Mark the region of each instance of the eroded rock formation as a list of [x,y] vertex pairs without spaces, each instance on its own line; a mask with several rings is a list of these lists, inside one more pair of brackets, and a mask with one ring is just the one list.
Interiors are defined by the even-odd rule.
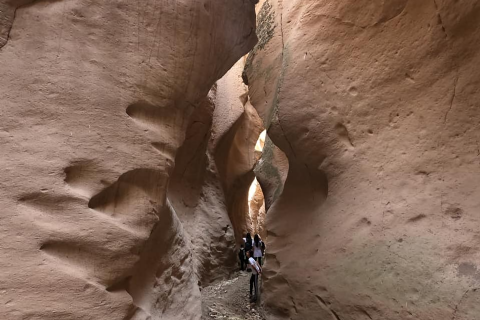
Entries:
[[[175,208],[177,197],[172,188],[172,200],[168,198],[167,187],[172,176],[177,150],[183,143],[186,149],[191,140],[184,134],[204,135],[209,132],[189,119],[208,118],[211,109],[204,100],[214,82],[225,74],[234,63],[251,49],[256,42],[254,4],[250,1],[63,1],[0,1],[0,108],[3,119],[0,125],[1,164],[2,168],[1,191],[0,298],[0,319],[197,319],[201,316],[199,283],[206,267],[198,267],[197,233],[192,233],[191,220],[204,221],[209,217],[188,217],[189,213]],[[225,211],[202,228],[218,235],[217,224],[228,225],[228,216]],[[188,178],[196,173],[178,157],[179,167],[188,167]],[[231,231],[225,231],[227,239],[234,240]],[[228,246],[229,242],[217,241],[220,247]],[[193,113],[196,107],[206,114]]]
[[249,189],[255,177],[253,171],[258,159],[255,148],[258,138],[263,129],[262,123],[257,113],[248,100],[247,92],[245,92],[243,103],[242,112],[229,131],[221,139],[215,149],[215,160],[225,193],[225,196],[229,214],[238,243],[242,242],[242,234],[251,229],[251,221],[244,216],[249,213],[248,198]]
[[[479,64],[480,6],[476,1],[366,1],[297,1],[262,0],[258,24],[259,43],[249,56],[244,76],[252,103],[262,117],[271,139],[288,157],[289,169],[283,192],[268,210],[267,217],[269,248],[264,295],[273,319],[330,319],[335,320],[386,319],[393,320],[416,319],[462,320],[478,318],[479,282],[477,269],[480,263],[478,252],[480,199],[479,172],[480,113],[478,103]],[[277,184],[264,184],[265,194],[273,194]],[[264,171],[269,182],[275,178]]]
[[255,176],[260,184],[265,204],[265,209],[268,210],[271,206],[279,197],[282,194],[289,167],[288,159],[285,154],[276,146],[268,136],[266,136],[265,145],[262,151],[262,155],[254,169]]
[[175,208],[191,240],[195,253],[195,265],[199,280],[202,285],[229,275],[237,266],[236,244],[241,240],[241,235],[250,230],[251,220],[249,216],[248,199],[249,187],[254,178],[253,169],[257,160],[253,151],[261,126],[261,121],[252,106],[248,104],[247,88],[242,82],[241,75],[244,68],[243,60],[240,60],[226,75],[215,84],[208,97],[196,110],[190,120],[184,144],[180,149],[175,160],[175,167],[167,195]]
[[[262,0],[257,6],[258,15],[256,47],[254,0],[154,1],[0,0],[0,108],[3,120],[0,124],[1,167],[0,192],[0,318],[10,320],[25,319],[200,319],[202,286],[229,275],[236,263],[235,247],[246,230],[268,236],[263,299],[272,319],[393,320],[417,319],[472,320],[480,315],[480,238],[477,214],[480,209],[480,112],[478,108],[480,4],[472,0],[340,0],[336,1]],[[264,127],[268,134],[260,160],[254,147]],[[256,176],[261,189],[257,186],[249,202],[249,189]]]

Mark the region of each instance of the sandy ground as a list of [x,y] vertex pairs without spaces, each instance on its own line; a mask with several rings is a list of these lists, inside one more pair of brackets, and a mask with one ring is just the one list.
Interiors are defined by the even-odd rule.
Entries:
[[215,319],[242,320],[265,320],[264,310],[261,306],[261,296],[257,303],[249,303],[249,285],[250,273],[244,272],[237,272],[231,279],[218,282],[202,290],[202,308],[204,320]]

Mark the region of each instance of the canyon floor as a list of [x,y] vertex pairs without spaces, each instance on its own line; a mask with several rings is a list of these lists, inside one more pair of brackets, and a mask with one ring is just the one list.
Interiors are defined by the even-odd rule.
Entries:
[[242,320],[262,320],[266,319],[263,309],[260,302],[254,303],[250,303],[249,298],[249,285],[250,273],[244,272],[237,272],[229,279],[218,282],[210,286],[206,287],[202,290],[202,311],[203,315],[202,319],[206,320],[215,319]]

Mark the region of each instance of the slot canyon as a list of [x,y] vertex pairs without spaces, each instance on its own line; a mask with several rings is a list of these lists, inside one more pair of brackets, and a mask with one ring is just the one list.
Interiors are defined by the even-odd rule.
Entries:
[[249,273],[239,273],[238,252],[246,232],[260,235],[267,245],[261,280],[261,299],[248,312],[262,312],[261,320],[480,320],[480,2],[473,0],[162,0],[0,0],[0,168],[0,320],[190,320],[211,319],[249,320],[258,318],[211,315],[204,302],[205,292],[222,281],[242,281],[247,296]]

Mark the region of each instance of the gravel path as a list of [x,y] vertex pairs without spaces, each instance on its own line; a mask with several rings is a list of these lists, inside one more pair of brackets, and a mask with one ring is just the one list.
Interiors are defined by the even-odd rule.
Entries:
[[250,303],[249,298],[249,285],[250,273],[244,272],[237,272],[231,279],[222,281],[214,284],[208,287],[203,288],[202,293],[202,303],[203,315],[202,319],[206,320],[215,319],[240,320],[265,320],[264,312],[259,303]]

